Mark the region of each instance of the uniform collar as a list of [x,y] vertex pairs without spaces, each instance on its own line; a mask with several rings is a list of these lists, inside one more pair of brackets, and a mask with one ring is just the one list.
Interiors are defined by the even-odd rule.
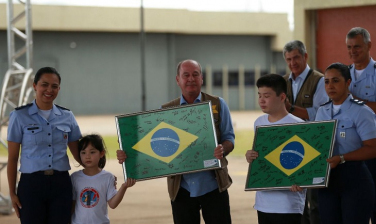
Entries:
[[[302,78],[300,79],[305,80],[309,72],[310,68],[308,64],[306,64],[306,67],[304,71],[298,76],[296,77],[298,78]],[[294,80],[293,77],[292,72],[290,72],[289,79],[290,80]]]
[[350,108],[352,103],[349,101],[354,98],[353,97],[350,93],[344,102],[343,102],[340,108],[341,111],[345,111]]
[[355,80],[355,64],[352,64],[352,66],[350,70],[352,81],[353,79],[356,83],[357,82],[366,78],[367,76],[367,74],[374,75],[375,73],[375,61],[371,58],[370,57],[370,61],[364,70],[361,76],[360,76],[358,80]]
[[[350,102],[351,98],[352,100],[353,98],[352,94],[349,94],[348,96],[343,103],[342,103],[339,111],[343,111],[346,110],[350,108],[352,103]],[[329,103],[325,105],[324,106],[325,109],[328,110],[332,109],[333,102]]]
[[[29,115],[37,114],[39,109],[37,105],[36,104],[36,100],[33,100],[32,104],[28,111],[29,113]],[[52,113],[55,115],[60,115],[62,114],[60,110],[54,105],[56,104],[53,104]]]
[[[188,104],[184,98],[182,94],[181,93],[180,101],[180,105]],[[195,98],[194,103],[198,103],[201,102],[201,98],[202,96],[201,91],[200,93],[196,99]]]

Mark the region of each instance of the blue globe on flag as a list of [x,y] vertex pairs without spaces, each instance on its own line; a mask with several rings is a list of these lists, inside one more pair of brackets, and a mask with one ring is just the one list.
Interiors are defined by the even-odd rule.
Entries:
[[280,154],[280,162],[283,168],[288,169],[293,169],[297,167],[303,161],[304,155],[304,147],[300,142],[294,141],[289,143],[282,149],[282,150]]
[[162,157],[168,157],[174,154],[179,148],[180,142],[178,134],[173,130],[169,128],[163,128],[158,130],[153,134],[151,139],[150,142],[153,152]]

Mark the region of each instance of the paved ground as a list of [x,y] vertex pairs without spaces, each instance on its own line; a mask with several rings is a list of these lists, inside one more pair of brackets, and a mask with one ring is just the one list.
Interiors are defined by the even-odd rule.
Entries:
[[[156,224],[168,224],[173,223],[172,219],[170,203],[167,191],[166,177],[165,178],[137,182],[135,186],[129,189],[120,205],[115,210],[109,209],[109,216],[112,224],[122,224],[124,223],[137,224],[151,223]],[[246,176],[248,165],[244,157],[233,157],[229,156],[229,172],[233,179],[233,184],[229,190],[232,219],[234,224],[257,223],[257,217],[256,212],[252,207],[254,203],[255,192],[245,192],[244,189]],[[104,135],[116,135],[116,129],[114,116],[90,116],[88,117],[77,117],[78,122],[82,130],[83,135],[94,132]],[[252,129],[254,120],[262,113],[257,112],[231,112],[235,129]],[[109,160],[105,168],[106,170],[111,172],[119,178],[118,184],[123,183],[122,167],[114,160]],[[20,223],[15,214],[11,215],[0,215],[0,223],[7,224]],[[8,195],[8,190],[5,169],[0,174],[0,190],[4,195]],[[72,172],[78,170],[77,164],[71,164],[72,168]],[[6,161],[6,158],[0,158],[0,161]]]

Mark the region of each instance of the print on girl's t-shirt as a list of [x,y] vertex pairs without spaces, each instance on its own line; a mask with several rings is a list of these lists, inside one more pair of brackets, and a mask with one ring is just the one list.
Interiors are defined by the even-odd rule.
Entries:
[[88,188],[85,188],[81,191],[80,196],[81,200],[80,201],[82,206],[86,208],[91,208],[95,207],[98,203],[100,198],[98,193],[96,189],[90,187],[86,187]]

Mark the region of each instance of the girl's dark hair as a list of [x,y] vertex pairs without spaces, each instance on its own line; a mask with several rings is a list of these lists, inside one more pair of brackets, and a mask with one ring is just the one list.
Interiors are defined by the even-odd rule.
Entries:
[[[87,135],[80,139],[78,145],[78,149],[79,153],[83,150],[90,144],[96,149],[101,152],[104,151],[106,154],[106,147],[102,137],[100,135],[94,134],[90,134],[92,135]],[[99,160],[98,167],[103,169],[106,163],[106,157],[105,155]]]
[[334,63],[333,63],[326,68],[325,72],[331,69],[335,69],[340,72],[343,77],[344,77],[345,81],[350,80],[351,80],[350,70],[348,66],[338,62]]
[[59,82],[60,83],[61,83],[61,79],[60,75],[55,68],[49,67],[44,67],[40,68],[37,72],[34,77],[34,84],[37,84],[43,74],[56,74],[58,76]]

